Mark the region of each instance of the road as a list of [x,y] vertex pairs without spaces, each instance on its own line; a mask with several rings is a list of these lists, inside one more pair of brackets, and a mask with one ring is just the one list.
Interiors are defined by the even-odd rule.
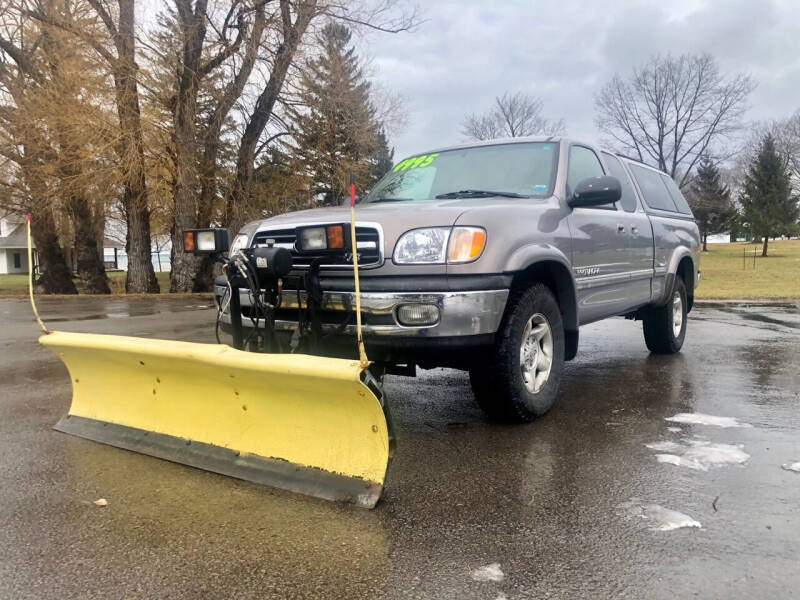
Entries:
[[[68,409],[71,391],[65,368],[36,341],[37,329],[23,300],[1,300],[0,317],[0,598],[507,598],[790,598],[800,594],[800,474],[781,467],[800,460],[800,311],[796,307],[702,308],[691,313],[685,352],[669,357],[648,355],[639,324],[617,318],[582,329],[579,357],[567,365],[558,403],[550,414],[529,426],[488,424],[474,405],[466,375],[453,371],[422,372],[417,379],[390,377],[387,383],[398,443],[383,500],[373,512],[278,491],[56,433],[50,428]],[[206,300],[185,298],[137,300],[42,299],[40,312],[52,328],[210,342],[213,313]],[[705,415],[730,418],[713,424],[666,421],[685,412],[679,420],[709,421]],[[104,509],[91,504],[101,496],[109,502]],[[668,529],[681,523],[697,526]]]

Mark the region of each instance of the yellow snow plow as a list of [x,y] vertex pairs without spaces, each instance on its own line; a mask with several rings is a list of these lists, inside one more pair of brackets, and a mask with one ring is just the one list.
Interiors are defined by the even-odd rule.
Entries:
[[[31,274],[30,301],[44,334],[39,341],[62,359],[71,376],[73,395],[69,413],[56,424],[56,430],[133,451],[254,482],[332,500],[345,501],[372,508],[382,492],[393,443],[384,395],[378,377],[371,371],[361,339],[357,256],[351,207],[351,223],[321,228],[335,247],[349,241],[355,281],[359,359],[333,358],[294,352],[313,348],[314,310],[310,305],[300,323],[304,329],[289,348],[279,341],[270,326],[274,309],[280,306],[283,281],[291,269],[291,256],[285,248],[256,248],[224,258],[228,234],[222,230],[197,230],[186,233],[185,249],[218,254],[228,279],[227,301],[217,312],[230,311],[235,348],[220,344],[206,344],[106,335],[48,331],[35,310]],[[239,299],[240,286],[250,294],[256,314],[256,328],[243,340]],[[313,286],[314,278],[303,277],[307,286]],[[307,297],[314,297],[314,289],[307,289]]]

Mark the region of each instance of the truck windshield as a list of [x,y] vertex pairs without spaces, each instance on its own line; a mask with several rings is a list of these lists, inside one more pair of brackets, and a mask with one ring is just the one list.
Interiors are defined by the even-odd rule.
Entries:
[[432,200],[438,198],[486,198],[494,196],[528,198],[545,198],[552,195],[557,160],[558,144],[551,142],[525,142],[474,147],[417,155],[403,160],[378,182],[362,203]]

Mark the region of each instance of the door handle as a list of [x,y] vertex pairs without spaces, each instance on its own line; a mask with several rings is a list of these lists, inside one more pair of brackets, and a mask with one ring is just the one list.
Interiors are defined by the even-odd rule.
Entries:
[[618,233],[624,233],[625,231],[625,229],[624,225],[618,223],[617,228]]
[[631,229],[631,233],[635,235],[636,235],[640,232],[639,231],[638,227],[634,226],[632,226]]

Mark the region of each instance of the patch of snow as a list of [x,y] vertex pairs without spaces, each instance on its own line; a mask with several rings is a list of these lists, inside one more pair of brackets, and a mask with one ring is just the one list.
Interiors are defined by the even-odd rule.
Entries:
[[667,430],[674,433],[681,433],[682,431],[683,430],[679,427],[667,427]]
[[646,447],[657,451],[664,452],[676,452],[680,451],[684,447],[679,444],[675,442],[671,441],[663,441],[659,442],[656,442],[645,444]]
[[782,468],[786,470],[800,473],[800,461],[797,462],[782,464]]
[[732,464],[743,464],[749,459],[749,455],[742,450],[742,444],[731,444],[713,443],[702,440],[690,440],[684,445],[671,442],[659,442],[645,445],[650,448],[662,452],[656,455],[657,462],[681,466],[696,470],[707,471],[711,468]]
[[476,581],[493,581],[498,582],[504,580],[504,574],[500,567],[500,563],[493,563],[479,568],[472,572],[472,578]]
[[657,504],[649,503],[645,503],[636,498],[632,498],[631,501],[620,504],[618,514],[629,517],[639,517],[653,524],[652,530],[659,531],[669,531],[682,528],[701,528],[702,524],[686,514],[666,508]]
[[732,417],[727,417],[703,414],[704,413],[679,413],[671,417],[667,417],[665,420],[678,423],[688,424],[707,425],[725,428],[735,428],[733,427],[748,428],[752,426],[747,423],[742,423]]

